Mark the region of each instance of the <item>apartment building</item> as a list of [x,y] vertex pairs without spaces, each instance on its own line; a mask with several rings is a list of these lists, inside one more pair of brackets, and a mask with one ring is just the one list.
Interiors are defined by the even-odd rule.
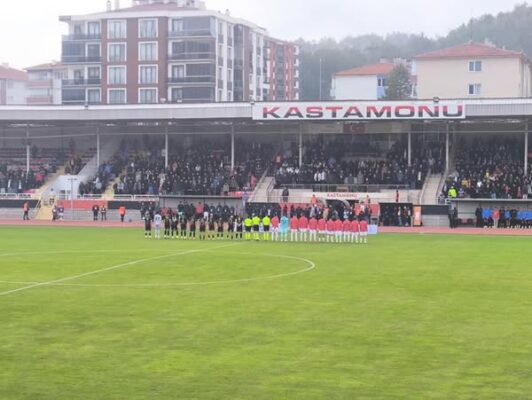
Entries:
[[62,81],[66,76],[66,68],[59,63],[52,63],[42,64],[26,68],[28,80],[27,83],[27,105],[58,105],[62,104]]
[[26,94],[27,76],[26,72],[11,67],[7,64],[0,64],[0,105],[21,105],[26,104]]
[[524,53],[495,47],[494,45],[483,43],[470,42],[465,44],[420,55],[415,58],[415,73],[417,77],[417,83],[418,97],[422,99],[444,98],[516,98],[531,97],[532,93],[531,82],[531,67],[530,62]]
[[295,44],[271,38],[266,30],[250,22],[231,16],[229,12],[222,13],[205,9],[204,2],[197,0],[134,0],[130,7],[122,8],[117,0],[113,9],[109,1],[105,12],[78,16],[64,16],[59,19],[68,24],[69,33],[62,38],[62,63],[65,67],[65,78],[62,82],[62,104],[132,104],[277,100],[297,100],[299,96],[299,49]]

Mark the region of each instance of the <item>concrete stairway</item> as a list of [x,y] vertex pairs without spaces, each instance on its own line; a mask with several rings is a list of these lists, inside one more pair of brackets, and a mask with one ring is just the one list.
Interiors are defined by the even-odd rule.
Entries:
[[433,174],[428,177],[426,181],[422,192],[421,201],[421,205],[432,205],[437,204],[437,200],[439,193],[439,189],[442,178],[442,174]]
[[52,220],[52,212],[53,206],[51,205],[45,204],[47,205],[41,204],[40,208],[39,208],[36,216],[35,217],[36,220]]
[[259,183],[256,188],[249,202],[260,203],[264,203],[268,202],[268,192],[271,187],[273,187],[273,183],[274,179],[273,177],[265,176]]

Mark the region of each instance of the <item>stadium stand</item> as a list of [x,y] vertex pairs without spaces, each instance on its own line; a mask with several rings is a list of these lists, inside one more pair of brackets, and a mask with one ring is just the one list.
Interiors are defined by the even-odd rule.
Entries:
[[121,174],[120,181],[115,184],[115,194],[121,195],[126,194],[147,195],[160,194],[185,195],[223,195],[245,189],[253,189],[261,175],[269,165],[273,155],[272,146],[253,142],[237,141],[236,146],[237,157],[234,170],[230,169],[230,150],[226,141],[203,141],[187,148],[181,143],[171,147],[169,153],[169,166],[165,169],[165,160],[161,153],[162,145],[156,141],[146,142],[142,149],[135,143],[129,143],[125,172]]
[[428,172],[443,173],[443,158],[444,152],[442,143],[429,146],[420,142],[413,143],[411,167],[408,165],[407,152],[407,144],[402,141],[396,142],[387,152],[379,154],[379,150],[369,146],[365,147],[366,153],[361,152],[361,147],[355,147],[338,139],[327,141],[321,136],[314,142],[305,146],[305,155],[303,165],[299,167],[298,157],[294,156],[295,152],[291,150],[277,156],[275,175],[277,187],[294,184],[335,184],[358,185],[404,185],[414,189],[420,189]]
[[463,139],[459,144],[455,170],[448,178],[443,188],[443,195],[448,197],[469,198],[514,199],[532,198],[532,167],[525,174],[522,155],[522,143],[516,139],[502,139],[498,138],[482,139],[477,138],[468,143]]

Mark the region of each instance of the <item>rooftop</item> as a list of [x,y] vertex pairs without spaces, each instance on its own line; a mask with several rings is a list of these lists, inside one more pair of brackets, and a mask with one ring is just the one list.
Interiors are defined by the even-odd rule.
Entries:
[[3,79],[19,81],[25,81],[27,80],[27,76],[26,72],[12,68],[6,65],[0,65],[0,79]]
[[367,65],[347,70],[341,71],[336,73],[335,76],[362,76],[385,75],[389,75],[396,65],[392,63],[379,63],[377,64]]
[[499,48],[491,44],[480,43],[476,42],[470,42],[468,43],[448,48],[425,53],[414,57],[419,60],[426,60],[448,58],[470,58],[474,57],[483,58],[526,58],[525,53]]

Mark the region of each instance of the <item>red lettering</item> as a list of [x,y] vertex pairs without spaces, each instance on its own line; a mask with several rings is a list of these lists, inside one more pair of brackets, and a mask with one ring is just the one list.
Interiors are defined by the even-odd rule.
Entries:
[[337,118],[338,111],[340,111],[344,108],[341,106],[330,106],[325,108],[327,109],[325,110],[331,111],[331,114],[332,118]]
[[392,110],[391,106],[383,106],[379,111],[377,107],[378,106],[368,106],[367,109],[367,117],[371,119],[373,114],[377,118],[382,118],[385,114],[387,118],[391,118],[392,114]]
[[414,106],[397,106],[395,109],[395,116],[398,118],[412,118],[416,115],[416,110]]
[[307,115],[307,118],[323,118],[323,108],[318,106],[310,106],[312,107],[307,107],[306,111]]
[[347,119],[348,118],[353,117],[364,118],[363,114],[360,112],[359,108],[355,106],[352,106],[348,108],[343,118]]
[[270,116],[277,119],[282,118],[277,114],[275,114],[279,111],[280,107],[274,107],[270,109],[268,107],[264,107],[263,110],[263,118],[266,119]]
[[302,113],[301,112],[298,107],[290,107],[284,116],[285,119],[296,117],[302,119],[304,118]]

